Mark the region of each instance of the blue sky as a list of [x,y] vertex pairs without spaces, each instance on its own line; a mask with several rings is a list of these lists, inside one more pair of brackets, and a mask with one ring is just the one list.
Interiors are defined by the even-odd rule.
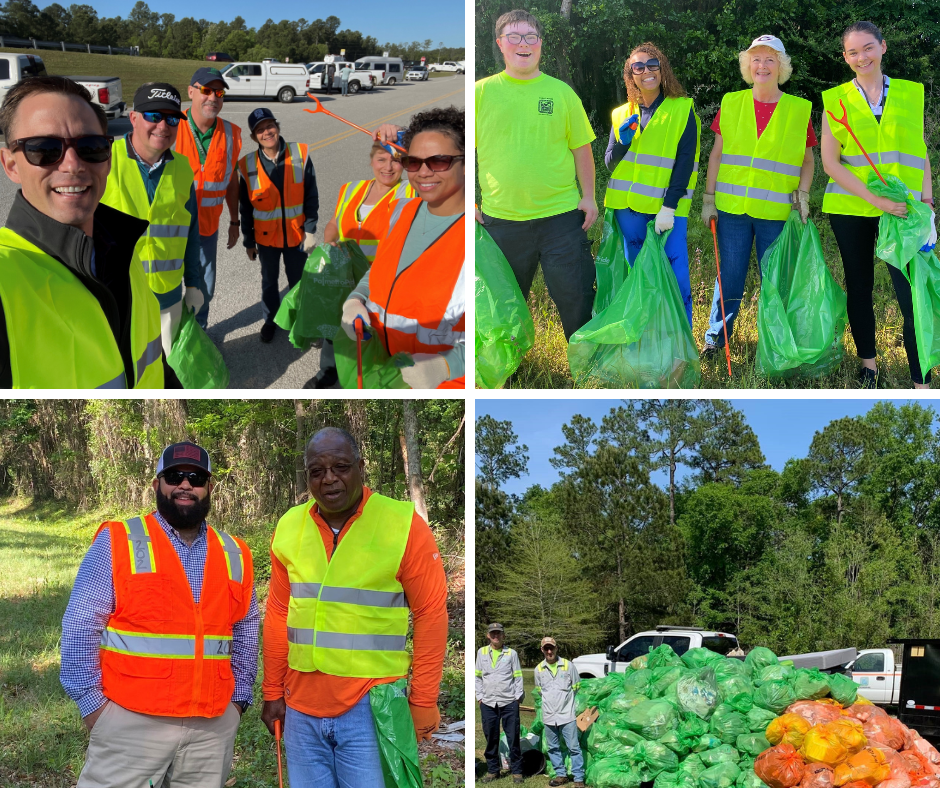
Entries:
[[[489,415],[498,420],[511,420],[520,442],[529,448],[528,476],[511,480],[502,487],[507,493],[520,494],[535,483],[549,488],[558,478],[558,472],[548,463],[554,449],[565,441],[560,428],[576,414],[590,417],[598,424],[611,409],[622,404],[620,400],[567,400],[545,399],[534,400],[476,399],[476,416]],[[814,434],[836,418],[865,414],[877,400],[792,399],[788,400],[729,399],[735,408],[743,412],[749,425],[756,433],[767,462],[776,470],[781,470],[788,459],[805,456]],[[893,399],[897,406],[911,398]],[[938,406],[929,400],[921,402],[926,406]]]
[[[352,29],[375,37],[380,44],[432,40],[435,47],[440,42],[449,47],[465,46],[465,14],[463,1],[410,0],[406,3],[371,0],[337,3],[304,3],[293,0],[270,5],[239,0],[223,3],[195,6],[183,0],[146,0],[151,10],[161,14],[172,13],[179,19],[189,16],[215,21],[231,22],[236,16],[242,16],[249,27],[258,28],[270,17],[275,21],[305,19],[309,21],[334,15],[341,20],[340,29]],[[92,4],[100,17],[128,16],[137,0],[101,0]],[[52,0],[43,0],[37,4],[41,9],[50,4]]]

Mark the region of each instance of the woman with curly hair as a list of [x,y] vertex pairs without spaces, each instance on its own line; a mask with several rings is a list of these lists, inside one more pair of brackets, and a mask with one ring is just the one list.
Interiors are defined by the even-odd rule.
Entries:
[[[411,355],[415,365],[402,369],[402,377],[411,388],[464,388],[464,333],[465,291],[464,278],[465,124],[463,108],[433,108],[415,115],[403,138],[407,153],[400,160],[419,198],[397,200],[392,204],[388,235],[380,241],[373,265],[354,290],[343,307],[342,328],[350,338],[355,338],[355,320],[363,318],[375,340],[381,342],[390,356],[402,351]],[[386,124],[373,135],[380,142],[394,141],[400,128]]]
[[605,193],[605,206],[613,209],[624,238],[625,252],[632,266],[645,240],[647,224],[654,219],[656,234],[672,230],[664,246],[685,304],[688,321],[692,326],[692,306],[687,244],[687,219],[697,179],[700,136],[700,123],[692,102],[676,78],[667,59],[654,44],[644,43],[634,49],[625,63],[623,77],[629,102],[612,110],[612,124],[605,162],[612,174]]
[[[785,94],[780,88],[792,75],[792,64],[781,41],[774,36],[764,35],[755,39],[748,49],[739,53],[741,77],[752,88],[724,94],[720,110],[711,126],[716,135],[708,165],[702,219],[706,226],[716,220],[727,334],[730,338],[743,295],[752,246],[756,243],[758,262],[781,232],[791,209],[798,210],[804,224],[808,217],[808,193],[814,173],[813,147],[817,142],[811,120],[811,101]],[[725,328],[717,278],[702,356],[710,355],[724,347]]]

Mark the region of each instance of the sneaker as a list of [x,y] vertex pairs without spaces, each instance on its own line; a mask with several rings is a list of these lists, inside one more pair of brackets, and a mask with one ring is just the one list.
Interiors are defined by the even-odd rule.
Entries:
[[878,389],[878,372],[870,369],[866,367],[862,367],[859,372],[857,378],[862,389]]
[[703,348],[700,354],[700,358],[704,359],[719,355],[723,349],[723,348],[717,345],[709,343],[706,343]]
[[478,781],[482,783],[487,783],[495,781],[501,777],[501,773],[495,773],[489,772]]
[[275,334],[276,328],[275,324],[272,322],[265,322],[260,331],[260,338],[263,343],[270,343],[273,339]]
[[332,388],[338,381],[338,373],[336,367],[331,367],[319,372],[302,387],[305,389],[323,389]]
[[569,776],[557,776],[549,781],[548,785],[554,788],[567,784],[571,779]]

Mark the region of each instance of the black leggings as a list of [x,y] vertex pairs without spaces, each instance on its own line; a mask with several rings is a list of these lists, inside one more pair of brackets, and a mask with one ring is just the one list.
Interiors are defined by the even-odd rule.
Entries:
[[[858,356],[862,359],[873,359],[876,355],[875,335],[876,331],[873,303],[875,248],[878,233],[879,217],[862,217],[851,215],[830,214],[829,219],[841,255],[844,270],[848,317]],[[930,382],[930,373],[924,378],[921,373],[915,335],[911,287],[903,273],[894,266],[887,265],[903,319],[903,341],[907,355],[911,377],[915,383]]]

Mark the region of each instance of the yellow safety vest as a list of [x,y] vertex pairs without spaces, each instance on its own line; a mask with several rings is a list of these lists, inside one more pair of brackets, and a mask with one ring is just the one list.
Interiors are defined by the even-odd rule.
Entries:
[[[921,196],[926,158],[926,145],[924,141],[924,89],[922,84],[899,79],[891,79],[880,123],[875,118],[870,107],[852,82],[824,91],[822,95],[825,111],[831,111],[838,118],[842,118],[841,99],[847,111],[848,122],[859,141],[883,175],[896,175],[906,184],[917,201]],[[845,191],[830,178],[827,186],[822,208],[824,213],[879,217],[883,213],[868,202]],[[858,146],[844,127],[824,115],[824,120],[842,147],[841,164],[865,184],[872,170]]]
[[156,293],[168,293],[183,282],[184,258],[192,216],[186,207],[194,179],[186,157],[171,152],[173,159],[165,164],[151,204],[148,198],[136,158],[128,155],[126,138],[114,142],[112,154],[112,165],[102,202],[121,211],[150,222],[147,232],[137,241],[133,259],[140,264],[150,287]]
[[367,195],[373,180],[346,183],[341,190],[335,214],[340,241],[349,241],[356,243],[362,253],[371,264],[375,259],[379,242],[388,234],[389,228],[388,224],[390,205],[394,200],[409,199],[417,196],[417,192],[406,179],[388,192],[373,206],[371,212],[364,220],[360,220],[357,215],[359,208]]
[[722,153],[717,178],[715,197],[715,207],[727,213],[771,220],[786,220],[791,210],[791,193],[798,188],[801,168],[806,149],[806,137],[812,106],[809,100],[782,94],[767,126],[758,139],[753,96],[751,89],[725,94],[721,101]]
[[[697,182],[700,147],[701,124],[690,98],[665,98],[657,109],[644,129],[637,129],[629,151],[615,169],[608,183],[605,195],[605,206],[617,209],[630,208],[643,214],[655,214],[661,208],[671,177],[679,142],[687,125],[690,111],[696,121],[696,141],[695,160],[685,196],[679,200],[675,216],[688,217],[692,199]],[[613,110],[612,115],[613,127],[618,130],[623,121],[634,114],[641,114],[638,106],[629,102]]]
[[361,515],[351,526],[329,560],[317,525],[310,513],[312,503],[302,504],[289,510],[278,522],[271,552],[286,566],[291,587],[287,619],[288,635],[288,664],[292,669],[305,672],[321,671],[331,675],[367,678],[385,678],[407,675],[412,660],[406,649],[409,609],[402,585],[396,578],[406,546],[414,511],[413,503],[401,502],[373,493],[366,502]]
[[8,228],[1,228],[0,236],[0,293],[6,318],[13,388],[111,389],[112,388],[164,388],[159,306],[138,265],[130,264],[130,279],[132,295],[131,348],[135,363],[136,380],[126,381],[124,362],[106,317],[97,299],[68,268]]

